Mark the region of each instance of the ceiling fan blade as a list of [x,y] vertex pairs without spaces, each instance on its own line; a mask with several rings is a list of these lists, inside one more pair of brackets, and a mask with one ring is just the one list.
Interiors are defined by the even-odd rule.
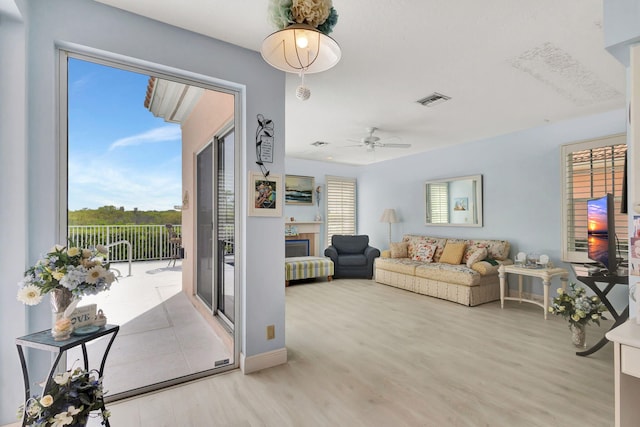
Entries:
[[411,146],[411,144],[405,143],[381,143],[376,145],[383,147],[404,148],[410,148]]

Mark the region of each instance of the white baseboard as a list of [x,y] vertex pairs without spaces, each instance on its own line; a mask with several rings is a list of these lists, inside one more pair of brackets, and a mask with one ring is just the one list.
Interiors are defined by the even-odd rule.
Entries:
[[269,368],[283,364],[287,362],[287,352],[286,348],[283,348],[247,357],[242,352],[240,355],[240,368],[243,373],[246,374]]

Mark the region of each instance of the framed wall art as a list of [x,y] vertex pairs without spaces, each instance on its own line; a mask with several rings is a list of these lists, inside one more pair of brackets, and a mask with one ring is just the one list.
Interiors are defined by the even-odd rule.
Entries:
[[248,216],[282,217],[282,194],[283,192],[281,175],[273,174],[269,174],[266,178],[261,172],[249,171],[248,190],[249,197],[248,206]]
[[315,185],[315,181],[314,177],[308,176],[286,175],[285,180],[285,204],[308,205],[312,206],[314,203]]

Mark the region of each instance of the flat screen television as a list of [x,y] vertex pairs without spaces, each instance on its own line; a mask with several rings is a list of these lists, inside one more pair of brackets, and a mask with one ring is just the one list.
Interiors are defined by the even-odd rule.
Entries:
[[588,258],[602,265],[607,270],[609,274],[615,274],[617,269],[617,262],[615,226],[614,202],[612,194],[609,193],[602,197],[587,200],[588,247]]

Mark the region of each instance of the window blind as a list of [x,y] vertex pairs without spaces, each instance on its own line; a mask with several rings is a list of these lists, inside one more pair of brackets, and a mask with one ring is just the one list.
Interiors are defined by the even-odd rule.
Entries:
[[356,235],[356,178],[350,178],[331,176],[326,176],[327,209],[326,220],[327,244],[330,244],[332,236],[336,234],[352,235]]
[[627,257],[628,243],[628,228],[627,215],[621,213],[621,208],[624,172],[624,160],[627,147],[624,135],[562,146],[564,184],[563,193],[563,241],[563,260],[571,262],[584,262],[589,261],[587,257],[587,201],[591,198],[603,197],[607,192],[613,194],[614,198],[615,226],[619,252],[618,256]]
[[428,204],[429,208],[427,222],[433,224],[449,224],[449,206],[448,183],[434,183],[427,186],[426,197],[429,202]]

